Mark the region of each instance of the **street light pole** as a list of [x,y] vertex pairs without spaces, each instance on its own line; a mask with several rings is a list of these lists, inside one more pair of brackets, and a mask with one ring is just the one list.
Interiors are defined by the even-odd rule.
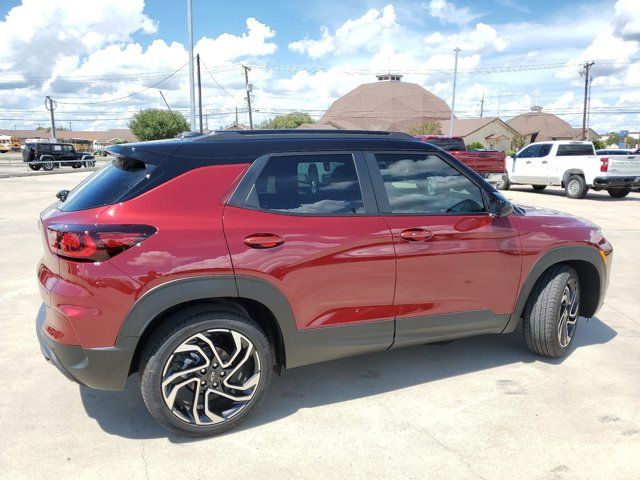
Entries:
[[454,77],[453,82],[453,90],[452,97],[451,114],[450,121],[449,136],[451,137],[453,136],[454,124],[455,97],[456,91],[457,77],[458,59],[460,48],[457,47],[454,51],[455,51]]
[[196,123],[195,102],[194,79],[193,42],[192,19],[192,0],[187,0],[187,20],[188,26],[189,48],[189,78],[190,100],[190,117],[191,121],[190,130],[193,132],[197,131]]

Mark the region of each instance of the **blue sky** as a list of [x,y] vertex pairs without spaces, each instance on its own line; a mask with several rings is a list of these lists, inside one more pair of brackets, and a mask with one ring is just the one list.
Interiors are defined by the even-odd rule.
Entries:
[[[236,106],[244,119],[243,81],[240,64],[252,65],[253,96],[257,120],[294,109],[308,111],[317,118],[335,99],[360,84],[375,80],[374,73],[387,69],[405,74],[403,80],[418,83],[450,103],[452,86],[453,48],[461,46],[460,70],[456,109],[458,117],[477,117],[481,96],[485,96],[485,115],[515,116],[537,103],[578,127],[581,122],[583,80],[579,77],[580,63],[594,59],[591,124],[601,131],[623,128],[640,129],[640,11],[635,0],[601,1],[526,1],[508,0],[467,2],[451,0],[397,1],[252,1],[238,2],[194,0],[194,42],[209,72],[203,72],[203,101],[212,128],[231,123]],[[59,101],[59,115],[78,129],[122,127],[138,108],[162,106],[157,87],[129,96],[163,79],[167,73],[179,69],[187,61],[186,0],[167,0],[28,0],[0,2],[0,78],[0,128],[28,128],[43,122],[42,100],[47,94]],[[188,86],[185,68],[158,85],[174,108],[188,112]]]

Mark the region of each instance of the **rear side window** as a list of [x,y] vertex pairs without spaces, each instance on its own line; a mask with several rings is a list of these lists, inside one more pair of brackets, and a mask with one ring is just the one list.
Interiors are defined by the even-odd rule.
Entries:
[[156,167],[140,162],[117,158],[109,164],[91,175],[70,192],[65,202],[58,204],[61,211],[75,211],[99,207],[116,203],[129,192],[148,180],[151,172]]
[[297,155],[275,156],[269,159],[250,190],[245,203],[248,206],[264,210],[294,214],[323,215],[351,215],[364,213],[364,205],[352,154],[327,154],[325,155]]
[[564,144],[558,146],[557,156],[573,156],[590,155],[594,155],[594,150],[592,144]]

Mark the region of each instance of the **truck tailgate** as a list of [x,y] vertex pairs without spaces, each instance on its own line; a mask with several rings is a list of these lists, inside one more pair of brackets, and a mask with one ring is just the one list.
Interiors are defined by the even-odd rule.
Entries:
[[504,152],[488,151],[451,151],[450,153],[478,173],[505,173],[505,158],[506,156]]
[[617,175],[628,176],[640,176],[640,155],[634,155],[624,156],[609,156],[609,162],[608,173],[613,176]]

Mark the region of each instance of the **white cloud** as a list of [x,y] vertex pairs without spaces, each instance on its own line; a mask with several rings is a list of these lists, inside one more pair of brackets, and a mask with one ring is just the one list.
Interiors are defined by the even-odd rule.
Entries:
[[321,38],[317,40],[307,38],[289,43],[289,49],[293,51],[306,54],[315,59],[320,58],[330,53],[342,55],[351,54],[362,48],[372,51],[388,38],[387,33],[397,26],[394,6],[388,3],[382,10],[370,9],[363,15],[355,20],[349,19],[336,29],[335,33],[331,34],[327,27],[321,27]]
[[430,0],[426,6],[430,15],[444,23],[459,24],[466,24],[479,17],[477,15],[473,14],[468,7],[458,7],[452,2],[445,0]]
[[434,49],[444,49],[451,50],[458,47],[465,52],[476,53],[492,51],[500,52],[506,49],[508,42],[505,38],[501,37],[495,29],[489,25],[484,23],[478,23],[473,30],[465,31],[446,36],[438,32],[429,35],[424,39],[425,43]]
[[260,22],[254,18],[248,18],[246,21],[247,32],[239,36],[231,34],[224,33],[214,39],[206,37],[202,37],[195,45],[194,50],[203,54],[207,54],[209,60],[212,64],[230,61],[243,57],[258,57],[273,54],[277,49],[277,44],[267,41],[275,36],[276,32],[267,25]]
[[613,23],[616,35],[617,35],[626,40],[640,40],[640,9],[637,0],[618,0],[615,5],[615,17]]

